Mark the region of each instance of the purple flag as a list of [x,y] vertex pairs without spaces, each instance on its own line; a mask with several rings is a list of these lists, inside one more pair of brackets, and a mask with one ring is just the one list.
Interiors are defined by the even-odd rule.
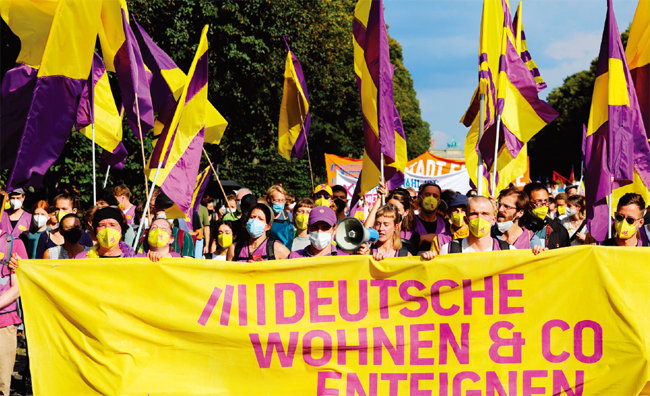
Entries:
[[587,214],[591,234],[597,240],[602,241],[607,236],[608,218],[607,198],[615,189],[632,183],[635,170],[646,185],[650,185],[650,151],[637,98],[623,48],[613,9],[611,0],[608,0],[608,8],[597,67],[595,84],[586,135],[585,151],[586,175],[585,179]]

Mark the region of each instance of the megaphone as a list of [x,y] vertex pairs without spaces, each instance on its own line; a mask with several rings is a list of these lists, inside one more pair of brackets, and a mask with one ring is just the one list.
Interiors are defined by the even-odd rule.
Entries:
[[355,251],[365,242],[373,243],[377,241],[379,237],[378,231],[373,228],[366,228],[359,219],[352,217],[346,217],[339,222],[336,233],[335,238],[338,247],[343,250],[348,251]]

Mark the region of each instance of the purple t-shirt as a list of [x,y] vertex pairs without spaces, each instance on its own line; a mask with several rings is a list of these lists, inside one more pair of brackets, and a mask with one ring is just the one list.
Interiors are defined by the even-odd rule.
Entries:
[[[122,258],[125,258],[136,257],[136,253],[132,247],[127,244],[123,241],[119,241],[119,246],[122,252],[120,256],[118,257]],[[80,253],[75,256],[75,259],[84,259],[88,258],[88,252],[90,251],[85,251]]]
[[[287,257],[290,259],[297,258],[301,258],[314,257],[309,248],[312,245],[308,246],[303,249],[291,252],[289,256]],[[322,256],[332,256],[347,255],[349,254],[339,249],[335,246],[332,246],[332,251],[326,255]],[[333,254],[331,253],[336,252]]]

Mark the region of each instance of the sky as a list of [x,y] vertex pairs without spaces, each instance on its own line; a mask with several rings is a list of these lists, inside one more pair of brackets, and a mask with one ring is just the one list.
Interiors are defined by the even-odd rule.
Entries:
[[[463,147],[467,130],[459,121],[467,108],[478,81],[478,52],[482,0],[384,0],[385,18],[390,35],[402,44],[405,66],[410,70],[422,114],[422,118],[430,124],[431,135],[435,142],[435,149],[444,149],[453,138],[459,147]],[[562,85],[564,78],[589,67],[591,61],[598,56],[607,8],[607,0],[523,0],[523,22],[528,48],[549,88],[541,92],[542,99],[554,88]],[[620,32],[625,31],[633,19],[638,0],[612,0]],[[519,1],[510,0],[511,13],[514,17]]]

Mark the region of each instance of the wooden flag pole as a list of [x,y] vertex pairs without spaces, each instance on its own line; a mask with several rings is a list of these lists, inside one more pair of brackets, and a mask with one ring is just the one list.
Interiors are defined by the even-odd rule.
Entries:
[[96,169],[95,136],[95,124],[93,119],[92,128],[92,164],[93,186],[93,202],[96,203],[97,201],[97,192],[96,173]]
[[311,186],[313,192],[315,188],[313,173],[309,147],[307,136],[304,127],[304,119],[302,111],[302,105],[298,91],[297,89],[296,91],[298,102],[299,110],[301,118],[301,132],[303,135],[305,139],[306,149],[308,160],[310,172],[311,182]]
[[[480,101],[479,118],[479,124],[478,141],[479,143],[483,135],[484,130],[485,116],[486,94],[479,94]],[[483,184],[483,173],[484,168],[482,156],[479,149],[478,152],[477,182],[477,194],[482,196]]]
[[234,214],[228,204],[226,197],[225,191],[221,183],[218,175],[215,169],[211,160],[210,159],[205,147],[202,147],[203,153],[208,161],[209,165],[212,170],[215,177],[226,202],[225,203],[228,210],[231,215],[234,216]]
[[[138,95],[136,91],[135,96],[135,101],[137,117],[137,121],[138,129],[140,140],[141,153],[143,166],[143,172],[145,183],[145,192],[149,191],[148,184],[148,180],[146,172],[145,173],[146,167],[146,162],[144,144],[144,138],[141,125],[140,118],[139,104]],[[150,217],[151,215],[149,207],[148,202],[147,202],[145,210],[144,209],[143,214],[146,213]],[[156,177],[158,173],[160,168],[159,166],[156,175]],[[157,177],[153,178],[157,180]],[[155,187],[155,180],[154,185]]]

